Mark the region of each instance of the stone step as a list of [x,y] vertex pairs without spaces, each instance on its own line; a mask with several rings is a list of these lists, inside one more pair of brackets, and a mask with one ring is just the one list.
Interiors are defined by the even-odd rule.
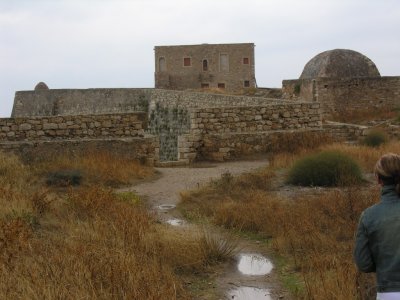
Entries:
[[163,168],[180,167],[184,166],[188,166],[190,162],[189,163],[189,159],[180,159],[182,160],[174,161],[159,161],[154,163],[155,167]]

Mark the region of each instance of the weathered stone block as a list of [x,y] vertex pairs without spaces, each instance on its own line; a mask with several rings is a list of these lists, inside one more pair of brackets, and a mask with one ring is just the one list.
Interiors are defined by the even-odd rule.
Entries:
[[52,123],[46,123],[44,124],[43,125],[43,130],[51,130],[60,128],[58,126],[58,124]]

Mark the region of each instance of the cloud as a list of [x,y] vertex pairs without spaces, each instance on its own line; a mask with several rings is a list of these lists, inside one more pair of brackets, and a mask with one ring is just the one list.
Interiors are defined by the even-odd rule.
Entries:
[[157,45],[251,42],[256,43],[256,77],[259,85],[279,87],[283,79],[292,79],[298,77],[307,61],[320,52],[336,48],[349,48],[361,52],[374,60],[383,75],[398,75],[399,65],[400,42],[397,37],[400,20],[400,3],[396,0],[377,1],[367,0],[217,0],[129,0],[60,0],[12,1],[0,0],[0,116],[10,115],[15,90],[32,89],[38,81],[44,81],[52,88],[127,87],[153,87],[154,58],[153,47]]

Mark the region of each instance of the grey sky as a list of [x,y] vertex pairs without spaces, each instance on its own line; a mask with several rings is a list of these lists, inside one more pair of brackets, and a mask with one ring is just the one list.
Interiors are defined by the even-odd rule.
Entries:
[[50,88],[140,87],[154,87],[154,46],[209,43],[233,43],[254,42],[256,46],[256,77],[258,85],[264,87],[280,87],[282,79],[293,79],[299,77],[303,67],[312,57],[323,51],[338,48],[351,49],[362,53],[374,61],[383,76],[400,76],[400,1],[395,0],[175,0],[30,0],[0,0],[0,117],[10,116],[15,90],[32,90],[38,81],[45,81]]

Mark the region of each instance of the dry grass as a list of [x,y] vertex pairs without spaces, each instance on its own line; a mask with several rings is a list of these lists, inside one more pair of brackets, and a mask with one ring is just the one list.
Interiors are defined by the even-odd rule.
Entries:
[[285,132],[279,135],[272,135],[269,140],[271,146],[267,151],[275,154],[280,153],[291,153],[295,154],[302,151],[309,149],[314,149],[323,145],[327,144],[332,143],[332,137],[328,134],[321,131],[307,131],[301,132]]
[[38,163],[33,166],[38,174],[44,174],[55,173],[59,171],[72,170],[81,172],[83,176],[83,182],[91,184],[100,184],[110,186],[117,186],[130,184],[136,180],[146,178],[151,176],[155,173],[153,169],[145,166],[134,160],[128,160],[114,155],[108,152],[90,152],[83,156],[76,157],[72,156],[61,155],[48,161]]
[[[228,228],[256,233],[267,238],[271,238],[271,247],[290,264],[289,271],[297,273],[300,281],[295,288],[295,297],[303,299],[373,299],[375,282],[373,276],[362,275],[357,272],[352,257],[355,230],[361,213],[365,208],[379,201],[379,188],[365,185],[356,185],[349,188],[332,188],[313,194],[308,190],[306,194],[297,189],[293,198],[285,198],[270,188],[275,186],[277,168],[287,168],[298,158],[315,150],[310,149],[294,153],[279,154],[275,156],[270,167],[260,172],[238,177],[233,177],[226,174],[220,180],[205,188],[188,193],[182,194],[182,202],[180,207],[187,216],[193,218],[206,218],[215,224]],[[386,152],[400,153],[400,142],[393,142],[379,148],[373,149],[363,146],[353,146],[336,144],[321,146],[320,149],[344,152],[354,158],[366,172],[372,172],[373,166],[379,157]]]
[[[0,153],[0,299],[192,299],[182,283],[186,274],[206,272],[209,265],[219,260],[221,252],[205,255],[214,249],[198,236],[180,233],[156,222],[137,198],[132,201],[115,194],[111,189],[96,185],[91,185],[63,190],[43,188],[37,185],[40,180],[26,180],[33,177],[28,168],[20,163],[16,157]],[[61,163],[56,167],[70,167]],[[60,158],[61,162],[70,160]],[[110,159],[109,164],[115,163]]]

